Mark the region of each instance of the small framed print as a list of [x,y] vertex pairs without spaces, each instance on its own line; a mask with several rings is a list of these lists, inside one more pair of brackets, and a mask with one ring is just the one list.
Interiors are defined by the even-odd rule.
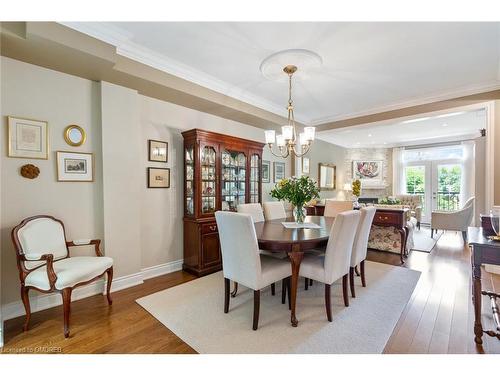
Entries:
[[148,167],[148,188],[170,188],[170,168],[162,168]]
[[8,156],[15,158],[48,159],[49,148],[48,133],[48,122],[9,116],[8,119]]
[[270,165],[271,165],[270,161],[263,160],[262,163],[262,182],[265,183],[270,183]]
[[94,167],[93,154],[89,153],[69,152],[57,151],[57,180],[61,182],[92,182],[94,178]]
[[154,140],[149,140],[148,143],[148,159],[149,161],[160,162],[167,162],[168,160],[168,143],[166,142]]
[[274,182],[276,183],[280,181],[285,178],[285,163],[281,162],[274,162]]
[[310,172],[310,161],[309,157],[302,157],[302,173],[307,174],[311,173]]

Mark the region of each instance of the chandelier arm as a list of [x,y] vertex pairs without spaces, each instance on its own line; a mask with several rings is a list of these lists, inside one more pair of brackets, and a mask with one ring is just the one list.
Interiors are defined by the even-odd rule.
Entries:
[[272,154],[273,155],[277,157],[285,158],[289,156],[289,151],[286,147],[287,151],[285,155],[281,150],[279,154],[274,152],[273,148],[272,148],[271,144],[268,144],[269,149]]
[[302,157],[306,155],[310,150],[310,144],[309,144],[304,147],[304,151],[301,153],[296,152],[294,148],[294,153],[296,157]]

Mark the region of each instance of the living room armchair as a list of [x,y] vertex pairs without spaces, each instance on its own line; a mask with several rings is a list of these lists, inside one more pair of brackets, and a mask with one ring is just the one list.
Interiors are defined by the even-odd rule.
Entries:
[[462,209],[454,211],[433,211],[431,215],[431,237],[433,237],[434,230],[449,230],[462,232],[464,242],[467,242],[467,229],[472,221],[474,213],[474,203],[475,197],[470,197],[465,203]]
[[[23,330],[28,331],[31,314],[29,295],[29,290],[34,289],[43,293],[57,292],[62,294],[64,317],[64,336],[69,338],[69,323],[71,295],[74,288],[90,283],[107,273],[107,295],[108,305],[112,304],[110,292],[113,275],[113,259],[102,255],[99,247],[101,240],[66,241],[64,226],[63,222],[51,216],[41,215],[25,219],[13,229],[11,234],[15,249],[21,284],[21,296],[26,312],[26,318]],[[94,245],[96,257],[86,256],[70,257],[69,247]]]
[[416,218],[417,223],[417,227],[420,231],[420,226],[422,215],[422,203],[420,195],[406,194],[401,194],[394,197],[400,201],[402,206],[410,209],[411,216]]

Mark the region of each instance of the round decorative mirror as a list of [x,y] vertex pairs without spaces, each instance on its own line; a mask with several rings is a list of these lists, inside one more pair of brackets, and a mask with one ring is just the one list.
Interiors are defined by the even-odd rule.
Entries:
[[80,146],[85,142],[86,138],[86,134],[84,130],[84,129],[77,125],[69,125],[65,130],[64,134],[64,138],[67,143],[72,146]]

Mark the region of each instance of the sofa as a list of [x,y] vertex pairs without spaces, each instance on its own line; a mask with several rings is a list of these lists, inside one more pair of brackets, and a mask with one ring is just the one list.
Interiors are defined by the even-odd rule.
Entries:
[[[378,250],[391,252],[400,254],[401,250],[401,236],[398,230],[394,227],[381,227],[383,226],[372,225],[372,228],[370,232],[368,243],[368,248]],[[406,226],[408,230],[408,236],[406,244],[406,254],[414,247],[413,234],[418,225],[417,218],[412,215],[410,210],[408,214]],[[390,208],[395,209],[410,208],[402,205],[382,205],[378,204],[374,207],[381,208]]]

